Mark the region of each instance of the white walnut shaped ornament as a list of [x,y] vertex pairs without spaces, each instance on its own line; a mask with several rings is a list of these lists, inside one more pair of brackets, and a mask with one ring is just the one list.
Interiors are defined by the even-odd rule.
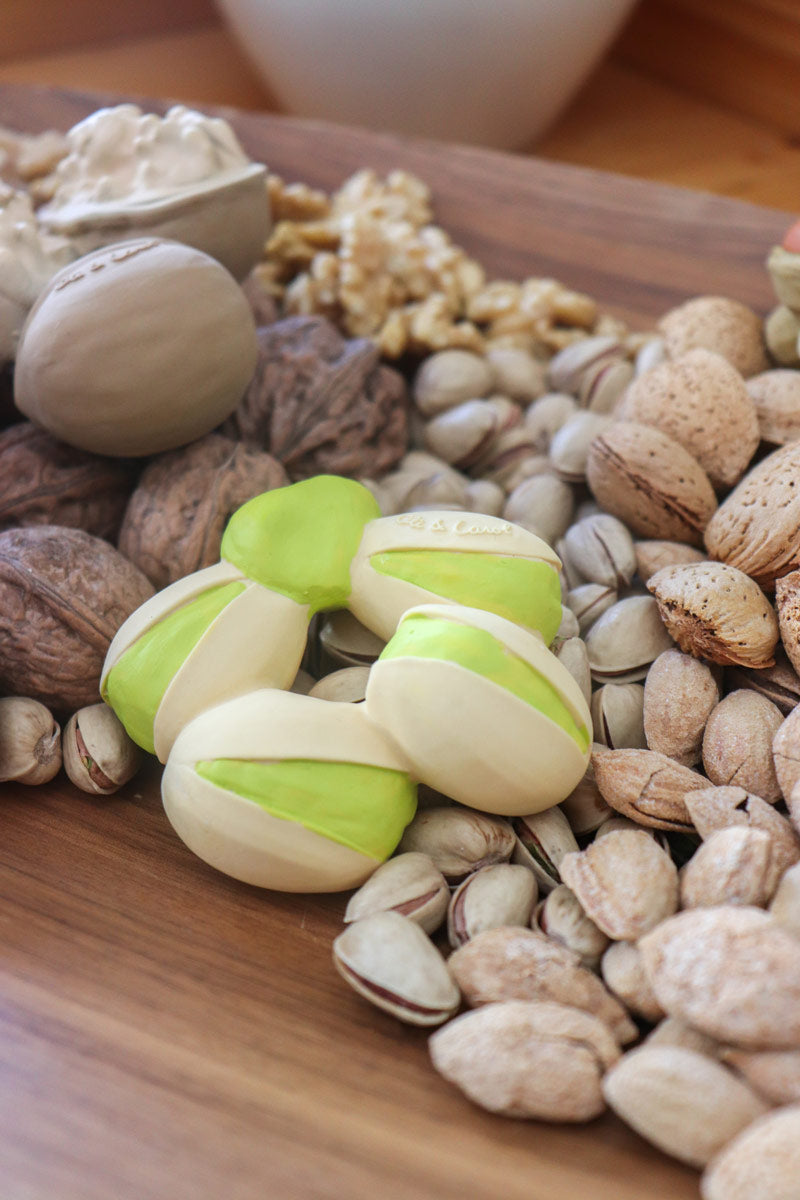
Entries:
[[162,797],[167,816],[179,836],[196,855],[220,871],[256,886],[291,892],[332,892],[360,886],[395,849],[416,808],[416,787],[407,773],[406,765],[385,734],[369,718],[362,705],[326,701],[275,689],[261,689],[212,708],[189,723],[176,739],[162,776]]
[[47,231],[69,237],[83,254],[119,241],[143,235],[174,239],[201,250],[221,262],[237,279],[243,279],[261,256],[271,225],[265,165],[249,161],[227,121],[175,105],[162,117],[129,104],[99,109],[67,132],[68,152],[52,174],[53,195],[39,211],[39,220]]
[[14,383],[16,405],[27,417],[66,443],[91,452],[116,456],[143,456],[178,447],[209,433],[235,409],[253,374],[258,352],[253,315],[242,289],[215,258],[176,242],[152,238],[121,242],[88,255],[58,272],[39,296],[26,321],[18,346]]
[[588,765],[591,740],[591,717],[584,697],[574,678],[545,645],[542,638],[492,613],[459,605],[423,605],[409,610],[402,618],[397,631],[371,669],[365,698],[366,711],[398,745],[414,777],[468,807],[508,816],[536,813],[562,801],[580,781]]

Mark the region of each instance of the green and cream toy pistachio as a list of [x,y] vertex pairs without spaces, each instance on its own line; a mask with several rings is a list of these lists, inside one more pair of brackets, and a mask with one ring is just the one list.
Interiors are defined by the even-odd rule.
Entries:
[[586,701],[575,679],[547,648],[542,637],[490,612],[459,605],[422,605],[408,611],[369,674],[365,703],[368,715],[387,731],[404,755],[413,776],[472,809],[512,816],[540,811],[561,802],[582,779],[589,760],[591,719]]
[[350,595],[350,563],[365,524],[379,511],[370,491],[354,481],[335,476],[322,476],[267,492],[247,502],[231,517],[221,544],[222,561],[175,582],[137,609],[119,630],[108,651],[101,679],[101,692],[135,742],[164,762],[178,733],[195,715],[225,700],[263,687],[289,688],[297,673],[306,643],[309,620],[317,611],[344,607]]
[[372,722],[362,705],[326,701],[275,689],[260,689],[208,710],[189,723],[176,739],[162,777],[162,796],[167,817],[186,845],[206,863],[242,881],[262,887],[291,892],[332,892],[360,886],[394,850],[416,809],[416,786],[407,772],[405,761],[383,731]]
[[445,510],[404,513],[371,521],[366,527],[351,566],[352,592],[348,607],[361,623],[384,640],[391,638],[402,615],[411,607],[429,603],[458,604],[486,609],[523,627],[538,631],[549,645],[561,622],[560,559],[544,540],[520,526],[497,517]]

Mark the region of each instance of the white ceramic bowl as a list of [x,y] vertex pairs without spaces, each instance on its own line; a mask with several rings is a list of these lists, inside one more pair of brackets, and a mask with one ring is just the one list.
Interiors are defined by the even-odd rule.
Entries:
[[531,142],[556,118],[605,51],[636,0],[216,0],[244,50],[290,114],[512,150]]

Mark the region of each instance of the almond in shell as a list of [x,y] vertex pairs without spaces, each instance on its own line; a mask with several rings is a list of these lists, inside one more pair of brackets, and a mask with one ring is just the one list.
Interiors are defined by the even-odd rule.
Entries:
[[707,786],[708,781],[698,773],[655,751],[643,749],[608,750],[594,745],[591,759],[597,785],[602,797],[613,809],[639,824],[652,828],[676,831],[692,830],[693,824],[685,800],[686,792]]
[[663,316],[658,325],[668,357],[676,359],[695,347],[702,347],[722,355],[743,375],[747,377],[766,369],[768,364],[761,317],[746,305],[730,297],[711,295],[702,295],[694,297],[669,311]]
[[621,417],[657,427],[677,441],[696,458],[715,487],[731,487],[741,477],[757,448],[760,438],[755,405],[739,372],[720,354],[698,347],[675,360],[662,363],[639,375],[626,390]]
[[710,557],[735,567],[749,575],[766,591],[772,591],[777,579],[797,569],[800,563],[800,442],[791,442],[774,451],[751,469],[709,520],[705,533],[705,545]]
[[770,443],[781,445],[800,438],[800,372],[785,367],[769,370],[752,377],[747,381],[746,388],[755,406],[761,438]]
[[778,578],[775,587],[775,595],[780,635],[787,656],[796,672],[800,666],[800,569]]
[[778,622],[774,610],[758,585],[741,570],[723,563],[704,562],[664,568],[648,580],[648,589],[656,598],[662,620],[675,641],[684,652],[722,664],[762,667],[772,666],[778,637]]
[[673,438],[653,427],[633,421],[616,421],[592,441],[589,449],[586,473],[587,482],[598,503],[607,511],[620,518],[632,532],[643,538],[678,541],[698,546],[702,544],[703,532],[717,506],[716,496],[708,476],[696,459]]

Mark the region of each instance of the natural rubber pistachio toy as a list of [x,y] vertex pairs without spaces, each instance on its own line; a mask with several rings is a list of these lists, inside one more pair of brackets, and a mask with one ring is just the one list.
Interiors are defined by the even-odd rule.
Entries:
[[414,606],[436,602],[472,606],[494,612],[524,627],[537,630],[549,645],[561,622],[560,560],[545,541],[519,526],[499,518],[463,512],[429,511],[380,518],[367,524],[351,568],[353,590],[348,606],[361,623],[385,640],[391,638],[403,613]]
[[137,609],[118,631],[107,653],[101,680],[101,692],[135,742],[164,761],[179,730],[198,713],[229,698],[263,687],[289,688],[295,678],[306,643],[309,618],[321,609],[344,607],[350,594],[350,562],[365,524],[379,510],[369,490],[354,481],[334,476],[319,477],[267,492],[247,502],[231,517],[221,543],[221,562],[175,582]]
[[271,889],[296,892],[327,892],[360,886],[393,851],[416,809],[416,789],[397,750],[359,705],[327,701],[264,688],[229,701],[198,716],[178,735],[163,772],[162,793],[165,811],[176,832],[193,852],[212,866],[242,881]]
[[365,703],[368,715],[387,731],[405,757],[413,776],[462,804],[489,812],[512,816],[542,811],[565,799],[582,778],[588,764],[591,740],[591,714],[578,684],[538,636],[492,613],[462,606],[426,605],[409,610],[370,672]]

